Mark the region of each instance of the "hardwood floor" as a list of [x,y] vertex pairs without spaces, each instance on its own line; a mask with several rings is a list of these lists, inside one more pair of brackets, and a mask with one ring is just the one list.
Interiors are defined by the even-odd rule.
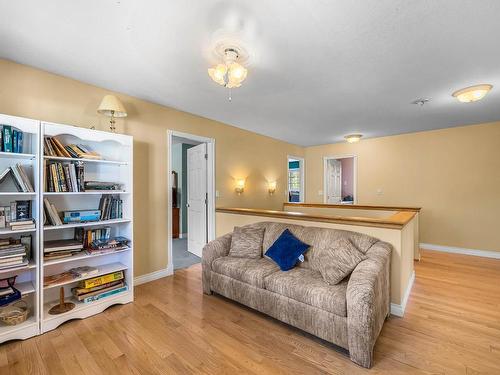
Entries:
[[214,374],[366,374],[500,374],[500,260],[425,251],[421,261],[416,264],[416,279],[404,318],[391,317],[386,323],[375,347],[375,366],[369,371],[351,363],[346,355],[334,346],[224,298],[215,296],[204,296],[201,292],[200,265],[178,271],[176,275],[136,287],[136,303],[111,307],[102,314],[83,320],[72,321],[47,334],[24,341],[11,342],[0,345],[0,374],[189,374],[193,373]]

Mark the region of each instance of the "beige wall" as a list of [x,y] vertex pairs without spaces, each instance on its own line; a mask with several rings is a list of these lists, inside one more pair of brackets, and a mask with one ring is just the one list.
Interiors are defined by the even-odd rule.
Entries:
[[[363,140],[357,144],[346,143],[318,146],[306,148],[306,202],[311,203],[322,203],[323,197],[318,195],[318,190],[323,190],[323,156],[353,154],[358,155],[358,204],[409,206],[419,206],[423,208],[420,215],[420,242],[440,245],[487,250],[500,251],[499,215],[500,211],[500,122]],[[382,189],[382,195],[377,195],[377,189]]]
[[[125,120],[117,120],[117,131],[134,136],[134,198],[135,276],[141,275],[165,268],[167,264],[167,222],[166,218],[167,202],[166,174],[167,168],[167,129],[216,138],[216,187],[221,193],[216,206],[230,206],[280,209],[283,201],[286,184],[286,174],[287,154],[303,155],[302,148],[217,122],[120,94],[129,115]],[[96,114],[96,109],[107,90],[0,59],[0,113],[86,127],[94,124],[98,130],[108,130],[108,120]],[[234,193],[233,178],[247,177],[247,187],[243,195],[239,196]],[[272,197],[267,193],[266,179],[278,181],[277,191]]]

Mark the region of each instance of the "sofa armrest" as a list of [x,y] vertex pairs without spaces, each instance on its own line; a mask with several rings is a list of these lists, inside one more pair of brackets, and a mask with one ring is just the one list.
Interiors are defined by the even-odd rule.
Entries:
[[206,294],[211,294],[211,266],[213,261],[218,258],[228,255],[231,245],[232,233],[229,233],[206,244],[203,249],[202,254],[202,276],[203,292]]
[[373,245],[366,254],[368,258],[359,264],[352,273],[347,288],[347,308],[348,340],[350,357],[352,361],[366,368],[371,368],[373,360],[373,348],[385,320],[389,313],[390,295],[390,265],[392,246],[387,243],[379,241]]

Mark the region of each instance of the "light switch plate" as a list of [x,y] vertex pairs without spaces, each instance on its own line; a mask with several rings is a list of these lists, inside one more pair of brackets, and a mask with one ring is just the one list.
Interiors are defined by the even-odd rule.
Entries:
[[322,196],[323,195],[323,191],[321,190],[319,190],[318,193],[319,196]]

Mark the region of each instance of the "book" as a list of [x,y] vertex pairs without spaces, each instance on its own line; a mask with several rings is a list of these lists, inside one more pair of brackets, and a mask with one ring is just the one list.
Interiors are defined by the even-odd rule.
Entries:
[[27,192],[27,188],[25,187],[21,177],[18,171],[15,167],[16,166],[11,166],[10,168],[12,175],[14,178],[13,179],[17,189],[20,192]]
[[88,288],[89,288],[101,285],[107,283],[123,279],[124,277],[124,272],[122,271],[118,271],[112,273],[93,278],[88,279],[81,282],[81,287]]
[[17,202],[12,202],[10,203],[11,215],[11,222],[12,222],[16,221],[17,217]]
[[32,236],[30,235],[21,235],[20,240],[21,244],[24,245],[24,246],[26,250],[26,255],[28,259],[31,259],[32,243]]
[[23,200],[21,201],[16,201],[16,221],[21,221],[31,219],[31,201],[29,200]]
[[68,250],[82,250],[83,246],[81,242],[71,239],[60,239],[62,240],[57,240],[45,241],[44,244],[44,253],[47,253]]
[[80,266],[82,267],[73,268],[70,270],[73,274],[79,278],[82,278],[91,276],[96,274],[99,272],[98,268],[89,266]]
[[4,207],[0,207],[0,228],[5,228],[6,226],[5,209]]
[[23,153],[24,149],[24,139],[23,132],[19,131],[17,134],[18,139],[17,143],[18,149],[18,153]]
[[96,296],[100,294],[114,290],[120,288],[121,288],[126,285],[123,281],[119,281],[116,285],[112,285],[107,287],[101,287],[95,291],[82,294],[77,293],[74,289],[79,289],[77,288],[73,288],[72,292],[75,297],[80,301],[84,300],[86,298]]
[[0,183],[2,183],[7,176],[11,173],[11,171],[10,167],[6,168],[0,175]]
[[12,151],[15,153],[19,153],[18,148],[18,131],[16,130],[12,130]]
[[18,164],[20,163],[16,164],[16,169],[17,169],[20,176],[25,187],[27,192],[34,192],[34,189],[24,167],[20,164]]
[[123,283],[123,280],[120,280],[116,281],[104,284],[94,287],[88,288],[84,288],[78,287],[72,288],[72,292],[77,295],[81,295],[93,292],[102,290],[102,289],[111,287],[119,285]]
[[62,283],[70,282],[76,278],[71,272],[67,271],[58,274],[50,275],[44,277],[44,287],[47,287]]
[[2,130],[3,134],[3,151],[6,152],[12,152],[12,130],[11,126],[5,125],[4,125]]
[[127,290],[127,286],[122,286],[124,287],[117,288],[100,294],[93,296],[85,297],[82,301],[82,302],[87,303],[93,302],[98,300],[112,296],[126,291]]

